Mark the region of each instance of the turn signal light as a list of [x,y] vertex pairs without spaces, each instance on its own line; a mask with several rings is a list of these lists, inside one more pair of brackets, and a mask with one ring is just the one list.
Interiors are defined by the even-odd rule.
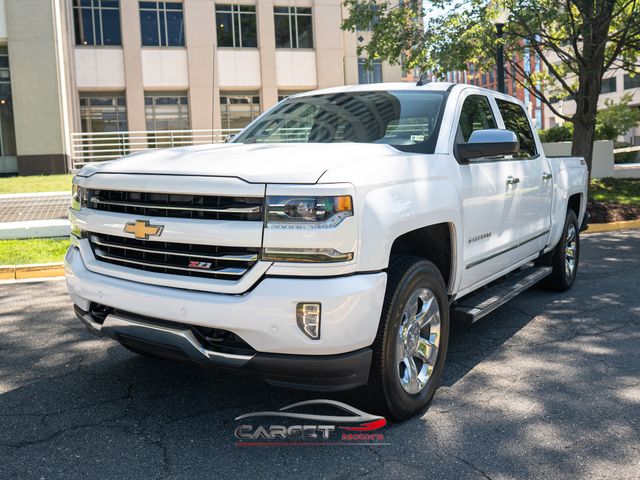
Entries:
[[306,335],[313,340],[318,340],[320,337],[321,311],[321,303],[298,303],[296,309],[296,317],[298,326],[302,331]]

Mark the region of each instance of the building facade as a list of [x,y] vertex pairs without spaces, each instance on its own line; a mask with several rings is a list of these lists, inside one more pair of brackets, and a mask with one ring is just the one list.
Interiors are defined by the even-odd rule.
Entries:
[[343,32],[340,28],[345,11],[339,0],[188,0],[169,2],[124,0],[0,0],[0,174],[30,174],[66,172],[73,168],[74,136],[78,132],[139,132],[149,147],[159,146],[159,132],[180,130],[217,131],[240,128],[280,100],[293,93],[332,86],[379,81],[400,81],[406,77],[399,66],[376,64],[373,71],[363,69],[356,52],[357,44],[367,38],[358,32]]
[[[548,120],[544,103],[539,100],[520,84],[521,74],[517,72],[520,69],[530,75],[541,71],[542,65],[539,57],[527,50],[525,50],[524,56],[513,60],[519,64],[517,68],[509,62],[505,62],[505,81],[505,93],[517,98],[524,103],[533,121],[534,125],[537,129],[543,129],[548,127]],[[448,72],[444,80],[457,83],[465,83],[482,87],[494,90],[498,89],[497,75],[495,70],[484,71],[477,69],[475,65],[470,63],[467,71]]]
[[[623,71],[610,71],[604,74],[598,104],[599,109],[605,108],[605,102],[608,98],[615,103],[619,103],[624,95],[630,94],[631,98],[629,105],[630,108],[640,108],[640,74],[633,76]],[[558,112],[562,114],[570,117],[575,113],[576,107],[575,101],[570,99],[557,100],[554,105]],[[640,145],[640,126],[635,126],[617,140],[635,146]],[[564,120],[553,113],[550,109],[546,109],[545,113],[547,126],[552,127],[564,123]]]

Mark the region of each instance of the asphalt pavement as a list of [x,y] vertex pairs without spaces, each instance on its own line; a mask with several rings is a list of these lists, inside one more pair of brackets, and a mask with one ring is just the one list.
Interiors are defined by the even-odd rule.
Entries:
[[[0,479],[106,478],[239,478],[492,478],[583,478],[640,479],[640,230],[584,236],[580,269],[575,287],[564,295],[533,288],[468,329],[453,333],[442,384],[428,410],[412,420],[384,427],[385,445],[262,447],[235,447],[236,416],[258,410],[275,410],[296,401],[319,396],[270,387],[257,379],[189,365],[135,356],[112,340],[94,338],[76,319],[63,281],[0,285]],[[351,401],[349,395],[331,398]]]

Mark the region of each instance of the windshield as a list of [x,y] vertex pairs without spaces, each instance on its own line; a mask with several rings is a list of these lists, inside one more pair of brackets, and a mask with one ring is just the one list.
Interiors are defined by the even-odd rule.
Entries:
[[282,102],[239,134],[233,143],[340,143],[345,142],[387,144],[404,151],[433,153],[437,139],[441,115],[446,94],[441,92],[396,91],[368,91],[364,92],[346,92],[290,98]]

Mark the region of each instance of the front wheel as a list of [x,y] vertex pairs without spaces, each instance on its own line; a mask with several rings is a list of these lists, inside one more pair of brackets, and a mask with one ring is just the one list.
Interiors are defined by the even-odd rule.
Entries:
[[397,420],[405,420],[427,405],[437,389],[445,362],[449,330],[449,316],[448,299],[443,278],[434,264],[418,257],[403,255],[392,258],[388,272],[388,279],[382,315],[375,342],[372,367],[367,388],[370,399],[377,410]]
[[578,222],[577,216],[573,210],[568,210],[562,235],[560,240],[552,253],[550,266],[553,268],[552,273],[540,283],[545,288],[557,291],[566,291],[570,289],[574,282],[577,274],[580,250],[580,242]]

